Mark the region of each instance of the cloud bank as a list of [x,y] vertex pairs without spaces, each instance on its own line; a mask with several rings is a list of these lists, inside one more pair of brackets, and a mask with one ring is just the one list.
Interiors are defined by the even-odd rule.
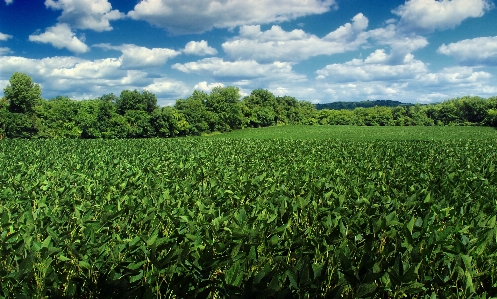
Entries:
[[174,34],[201,33],[216,28],[233,28],[237,26],[286,21],[299,17],[314,14],[321,14],[327,12],[335,6],[335,0],[227,0],[223,1],[213,0],[141,0],[132,11],[128,12],[128,16],[135,20],[142,20],[163,28]]

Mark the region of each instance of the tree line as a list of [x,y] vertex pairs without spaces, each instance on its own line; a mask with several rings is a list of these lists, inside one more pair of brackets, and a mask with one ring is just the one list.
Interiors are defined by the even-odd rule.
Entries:
[[290,96],[276,96],[266,89],[254,89],[249,96],[242,97],[237,87],[216,87],[209,93],[197,91],[185,99],[178,99],[173,107],[158,107],[156,95],[148,91],[124,90],[119,95],[107,94],[95,99],[79,101],[73,100],[65,96],[59,96],[48,100],[42,99],[40,86],[34,83],[28,75],[21,73],[14,73],[4,91],[4,97],[0,99],[0,137],[13,138],[140,138],[189,136],[207,134],[214,132],[226,132],[243,128],[293,124],[314,125],[357,125],[376,126],[451,125],[470,125],[497,126],[497,98],[463,97],[436,104],[388,107],[378,106],[367,108],[362,107],[351,110],[317,109],[311,102],[300,101]]
[[351,110],[362,107],[365,108],[371,108],[377,106],[395,107],[400,106],[412,106],[415,104],[409,103],[404,103],[399,101],[389,100],[374,100],[372,101],[368,100],[366,101],[350,102],[340,101],[328,103],[319,104],[315,104],[317,110],[329,109],[330,110],[340,110],[344,109]]

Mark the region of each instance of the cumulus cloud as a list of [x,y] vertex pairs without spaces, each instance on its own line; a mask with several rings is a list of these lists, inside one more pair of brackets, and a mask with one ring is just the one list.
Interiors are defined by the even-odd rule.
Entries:
[[344,100],[348,101],[353,100],[384,100],[388,99],[395,100],[409,100],[404,97],[407,95],[407,83],[377,82],[356,82],[358,83],[339,84],[328,84],[322,87],[325,95],[328,97],[328,101],[331,100],[335,101]]
[[497,36],[494,37],[480,37],[472,39],[468,39],[446,45],[444,44],[438,48],[437,52],[443,54],[454,57],[458,61],[463,64],[470,65],[480,65],[497,66]]
[[46,0],[44,5],[48,8],[51,8],[55,10],[62,10],[62,13],[58,20],[60,22],[69,24],[73,27],[79,29],[90,29],[98,32],[109,31],[113,29],[110,24],[110,21],[117,20],[126,16],[117,10],[112,10],[112,5],[106,0]]
[[71,51],[77,53],[83,53],[88,51],[89,47],[79,39],[75,35],[75,34],[67,24],[63,23],[60,23],[55,26],[47,28],[45,32],[37,35],[35,34],[29,36],[29,40],[35,42],[48,43],[59,49],[66,48]]
[[267,23],[294,19],[298,17],[315,14],[321,14],[326,12],[336,5],[335,0],[260,0],[256,1],[238,0],[227,0],[223,1],[215,0],[141,0],[128,15],[133,19],[146,21],[152,24],[166,29],[173,34],[201,33],[214,28],[231,28],[242,25]]
[[395,24],[390,24],[385,27],[374,29],[367,32],[367,36],[371,39],[378,45],[390,47],[390,54],[385,59],[384,63],[395,64],[401,64],[405,57],[409,54],[428,45],[428,42],[426,38],[415,34],[402,32],[398,28]]
[[180,81],[173,80],[166,78],[155,78],[152,83],[143,88],[155,94],[160,98],[175,99],[179,98],[183,98],[187,96],[191,93],[191,89],[184,83]]
[[346,41],[354,38],[356,34],[360,33],[368,27],[369,21],[361,12],[352,18],[352,23],[347,23],[343,25],[336,30],[328,34],[324,39],[333,40],[339,40]]
[[322,69],[317,71],[318,76],[317,79],[323,79],[327,78],[335,82],[355,82],[360,81],[364,82],[388,80],[395,80],[395,81],[415,78],[416,74],[422,74],[427,72],[427,67],[422,61],[416,60],[412,54],[406,55],[402,63],[394,65],[384,64],[389,61],[389,56],[381,49],[374,52],[365,59],[354,59],[345,63],[339,64],[331,64]]
[[118,50],[122,52],[122,56],[120,58],[122,62],[121,67],[127,69],[134,69],[153,68],[161,66],[165,64],[167,60],[181,54],[181,52],[166,48],[153,48],[151,49],[131,44],[124,44],[120,46],[112,46],[108,44],[98,44],[93,47],[100,47],[105,49],[109,49]]
[[231,58],[247,60],[252,59],[259,61],[297,61],[304,60],[317,55],[330,55],[355,50],[365,43],[366,43],[368,35],[364,32],[368,25],[368,19],[362,14],[358,14],[353,18],[351,23],[347,23],[324,37],[320,38],[315,35],[307,33],[300,29],[296,29],[289,32],[285,31],[279,26],[275,25],[270,29],[264,32],[260,30],[260,25],[247,25],[240,28],[239,36],[222,44],[223,49]]
[[461,85],[472,84],[487,81],[493,76],[490,73],[482,71],[476,71],[471,67],[447,67],[435,73],[428,73],[418,76],[416,81],[421,85],[426,86],[438,86],[442,84],[456,84]]
[[201,81],[203,82],[200,82],[194,86],[194,90],[198,90],[206,92],[210,92],[216,87],[224,87],[225,85],[221,83],[213,83],[209,84],[205,81]]
[[4,47],[0,47],[0,55],[3,55],[12,53],[13,52],[9,49],[11,48]]
[[453,28],[457,26],[463,21],[468,18],[482,17],[484,13],[493,7],[493,4],[487,0],[443,0],[439,1],[433,0],[408,0],[406,3],[400,6],[392,12],[400,17],[399,26],[407,30],[417,30],[427,32],[431,32],[437,30],[444,30]]
[[13,0],[5,0],[6,5],[9,5],[13,3]]
[[[71,96],[77,99],[90,98],[95,98],[107,93],[119,94],[123,89],[146,89],[157,94],[158,98],[162,101],[184,97],[188,87],[182,82],[165,78],[150,78],[146,72],[138,70],[125,70],[121,68],[121,59],[111,58],[91,60],[87,60],[74,57],[55,57],[39,59],[34,59],[12,56],[0,57],[0,65],[2,65],[2,74],[10,74],[14,72],[23,72],[32,77],[34,81],[41,84],[43,94],[47,97],[54,97],[61,94]],[[0,80],[7,79],[0,75]]]
[[12,38],[14,36],[6,34],[0,32],[0,41],[5,41]]
[[383,49],[377,49],[365,59],[355,59],[339,64],[331,64],[322,69],[317,71],[316,84],[316,89],[321,91],[325,96],[321,97],[321,101],[354,100],[368,100],[383,99],[400,100],[406,102],[433,102],[471,94],[483,96],[490,96],[497,92],[497,88],[491,86],[490,82],[493,77],[490,73],[470,67],[450,67],[434,72],[430,72],[426,64],[414,58],[412,54],[407,54],[399,64],[392,64],[391,58],[392,54],[387,52]]
[[197,73],[210,75],[215,78],[230,80],[247,80],[259,78],[270,78],[273,80],[283,79],[293,81],[306,80],[305,76],[294,73],[292,69],[292,64],[287,62],[275,62],[267,64],[260,64],[254,60],[238,61],[226,61],[220,58],[206,58],[196,62],[190,62],[183,64],[176,63],[171,67],[185,73]]
[[183,51],[185,54],[202,56],[211,55],[215,55],[218,53],[216,49],[209,46],[207,41],[203,40],[199,41],[201,42],[192,41],[186,44],[185,48]]

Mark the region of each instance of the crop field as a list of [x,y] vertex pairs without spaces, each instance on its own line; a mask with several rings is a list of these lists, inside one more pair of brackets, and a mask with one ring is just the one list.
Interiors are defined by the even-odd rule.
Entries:
[[296,139],[219,138],[227,134],[207,138],[108,140],[1,140],[0,145],[0,298],[402,298],[488,298],[497,297],[497,139],[479,134],[423,140],[375,140],[350,141],[345,138]]
[[330,125],[316,126],[295,125],[291,126],[276,126],[261,128],[253,128],[241,130],[236,130],[229,133],[207,136],[213,138],[239,138],[262,139],[332,139],[358,141],[379,140],[398,140],[402,141],[411,140],[432,140],[485,139],[497,139],[497,129],[491,127],[469,126],[466,127],[462,126],[328,126]]

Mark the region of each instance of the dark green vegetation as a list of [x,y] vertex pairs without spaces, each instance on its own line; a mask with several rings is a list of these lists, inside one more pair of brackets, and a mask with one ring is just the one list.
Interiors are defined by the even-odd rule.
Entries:
[[348,102],[341,101],[329,103],[319,104],[315,105],[316,109],[321,110],[325,109],[334,110],[341,110],[343,109],[352,110],[356,108],[371,108],[376,106],[381,107],[386,107],[409,106],[414,106],[414,104],[407,103],[403,103],[398,101],[388,100],[374,100],[372,101]]
[[216,132],[227,132],[244,128],[256,128],[280,125],[347,125],[370,126],[490,126],[497,127],[497,97],[486,99],[475,97],[466,97],[449,100],[440,104],[389,107],[377,106],[367,108],[359,107],[352,110],[317,110],[315,106],[309,102],[299,101],[291,96],[276,96],[266,90],[261,89],[253,90],[249,96],[241,98],[238,88],[232,87],[214,88],[210,94],[196,91],[187,99],[178,99],[173,107],[158,107],[156,96],[148,91],[123,90],[120,95],[107,94],[93,100],[77,101],[61,96],[48,100],[41,99],[41,88],[32,82],[30,77],[21,73],[15,73],[4,91],[5,97],[0,100],[0,138],[64,138],[107,139],[194,136]]
[[497,129],[491,127],[459,126],[414,126],[410,127],[374,126],[301,126],[276,126],[264,128],[238,130],[224,134],[220,134],[209,136],[209,138],[276,139],[311,139],[365,141],[382,140],[427,140],[488,139],[492,139],[497,140]]
[[181,139],[119,140],[3,140],[0,145],[0,298],[202,298],[399,298],[403,297],[434,298],[487,298],[497,296],[497,171],[497,145],[495,138],[419,141],[283,140],[185,138]]

